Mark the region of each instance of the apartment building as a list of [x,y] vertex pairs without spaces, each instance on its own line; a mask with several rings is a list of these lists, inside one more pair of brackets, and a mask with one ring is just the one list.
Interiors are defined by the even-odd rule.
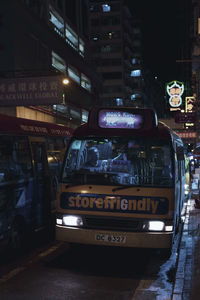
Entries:
[[89,26],[90,44],[92,55],[93,64],[96,66],[97,73],[101,76],[103,84],[100,93],[99,99],[102,104],[108,106],[112,105],[137,106],[144,107],[145,97],[143,90],[143,77],[141,47],[141,37],[140,22],[134,18],[123,0],[111,0],[107,1],[89,0]]

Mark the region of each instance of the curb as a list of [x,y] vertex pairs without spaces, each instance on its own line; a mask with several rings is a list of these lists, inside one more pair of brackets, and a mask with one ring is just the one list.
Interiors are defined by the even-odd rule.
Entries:
[[180,243],[180,247],[177,266],[175,281],[173,290],[172,295],[172,300],[179,300],[183,299],[183,294],[185,295],[184,299],[189,299],[189,295],[191,290],[191,275],[193,259],[192,252],[193,254],[193,247],[192,238],[190,234],[189,233],[189,218],[190,212],[194,204],[193,200],[189,199],[187,203],[185,219],[183,227],[182,235]]

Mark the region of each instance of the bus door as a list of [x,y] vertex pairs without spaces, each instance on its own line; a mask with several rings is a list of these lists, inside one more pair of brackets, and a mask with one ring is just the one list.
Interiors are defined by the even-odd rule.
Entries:
[[49,186],[49,177],[47,159],[46,143],[44,138],[32,137],[31,136],[30,140],[32,152],[34,168],[35,176],[34,174],[35,180],[35,202],[36,224],[34,224],[38,227],[42,227],[46,225],[49,217],[50,217],[50,194],[48,194]]

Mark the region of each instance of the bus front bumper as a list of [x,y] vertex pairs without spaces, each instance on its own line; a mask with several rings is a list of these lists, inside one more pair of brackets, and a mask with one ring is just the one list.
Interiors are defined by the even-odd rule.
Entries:
[[172,244],[172,232],[132,232],[110,231],[93,229],[89,229],[69,227],[58,225],[56,225],[56,240],[71,243],[75,243],[93,245],[116,246],[124,247],[147,248],[170,248]]

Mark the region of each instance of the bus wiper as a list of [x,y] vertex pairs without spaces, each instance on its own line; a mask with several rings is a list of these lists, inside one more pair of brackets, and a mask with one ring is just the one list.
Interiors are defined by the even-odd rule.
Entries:
[[[119,186],[115,188],[112,189],[113,193],[114,192],[119,190],[128,189],[136,186],[134,185],[122,185],[124,186]],[[138,186],[138,185],[137,184],[137,186]]]

